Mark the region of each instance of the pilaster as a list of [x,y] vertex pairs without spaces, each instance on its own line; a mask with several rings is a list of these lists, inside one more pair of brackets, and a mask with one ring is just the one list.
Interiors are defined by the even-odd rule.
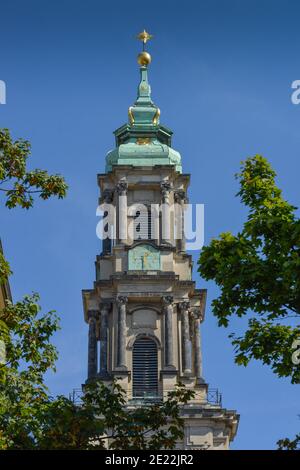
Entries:
[[192,349],[190,335],[190,322],[189,317],[190,301],[184,301],[179,304],[179,309],[181,313],[182,325],[182,347],[183,355],[182,359],[183,367],[183,371],[184,375],[191,375],[192,371]]
[[88,313],[89,332],[88,341],[88,380],[91,380],[95,378],[97,374],[98,363],[97,358],[97,336],[96,329],[97,321],[99,317],[99,310],[89,310]]

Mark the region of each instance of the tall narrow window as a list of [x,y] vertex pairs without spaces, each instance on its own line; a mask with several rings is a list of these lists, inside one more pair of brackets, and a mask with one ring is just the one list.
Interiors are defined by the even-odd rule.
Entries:
[[[102,246],[103,250],[102,250],[104,254],[111,253],[112,242],[111,239],[109,223],[107,222],[106,222],[103,228],[104,233],[104,237],[102,241]],[[103,217],[105,220],[108,216],[108,211],[104,211]]]
[[146,239],[150,240],[151,238],[151,229],[152,225],[151,208],[149,207],[145,209],[141,208],[141,210],[137,210],[135,215],[134,218],[134,240],[146,240]]
[[158,370],[157,345],[152,339],[145,337],[136,340],[133,347],[133,397],[157,397],[158,387]]

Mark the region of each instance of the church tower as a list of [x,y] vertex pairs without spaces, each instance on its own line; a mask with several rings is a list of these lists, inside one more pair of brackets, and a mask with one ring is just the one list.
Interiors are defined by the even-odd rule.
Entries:
[[192,258],[186,251],[184,232],[184,219],[190,175],[183,173],[180,153],[172,148],[172,131],[160,123],[160,110],[151,99],[151,90],[148,80],[148,68],[152,57],[145,50],[145,44],[151,36],[144,30],[139,36],[143,43],[143,50],[138,57],[140,68],[140,79],[136,102],[128,109],[128,122],[114,132],[116,148],[107,154],[105,174],[98,174],[98,183],[100,190],[100,203],[104,212],[102,253],[96,257],[96,278],[93,289],[83,291],[84,316],[89,328],[88,345],[88,381],[98,379],[108,383],[115,377],[126,391],[129,405],[133,406],[166,399],[169,392],[179,381],[195,391],[195,398],[181,409],[185,422],[185,436],[183,441],[178,443],[178,449],[228,449],[236,433],[238,418],[236,411],[223,409],[218,395],[213,402],[202,371],[200,327],[205,315],[206,290],[196,288],[192,276]]

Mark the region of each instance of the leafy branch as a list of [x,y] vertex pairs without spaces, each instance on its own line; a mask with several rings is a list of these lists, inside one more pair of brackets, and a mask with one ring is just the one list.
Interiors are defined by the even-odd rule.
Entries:
[[[31,152],[31,147],[29,142],[23,139],[13,140],[8,129],[0,129],[0,190],[6,197],[5,205],[9,208],[13,208],[17,206],[28,209],[33,206],[34,200],[33,194],[39,194],[39,197],[45,200],[52,196],[56,196],[60,198],[66,197],[67,185],[64,179],[59,175],[49,175],[47,171],[39,169],[31,171],[27,171],[27,161]],[[11,187],[2,187],[8,183]]]

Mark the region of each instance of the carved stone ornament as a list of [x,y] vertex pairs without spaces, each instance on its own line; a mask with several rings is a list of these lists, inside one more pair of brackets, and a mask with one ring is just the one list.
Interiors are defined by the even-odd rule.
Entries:
[[183,301],[178,304],[178,306],[180,311],[186,311],[190,309],[190,301],[186,300]]
[[174,193],[174,199],[176,203],[182,203],[180,202],[185,201],[186,196],[184,191],[182,190],[176,190]]
[[163,296],[162,299],[164,305],[167,306],[172,304],[174,300],[173,296],[169,295],[165,296]]
[[117,303],[119,306],[122,305],[126,304],[128,301],[128,297],[126,296],[118,295],[117,300],[116,298]]
[[104,203],[109,204],[112,202],[113,198],[113,190],[109,189],[105,189],[102,194],[102,199]]
[[163,196],[165,196],[170,192],[172,187],[170,182],[166,181],[162,181],[160,185],[161,189],[161,192]]
[[91,320],[98,320],[99,316],[99,311],[97,310],[88,310],[87,314],[89,322]]
[[102,302],[100,305],[100,312],[102,313],[103,311],[107,313],[111,310],[111,303],[109,302]]
[[128,188],[128,184],[126,180],[120,180],[117,185],[116,187],[119,194],[123,194],[126,193],[126,192]]
[[193,319],[198,320],[199,318],[202,322],[202,313],[200,307],[193,307],[192,310],[192,315]]

